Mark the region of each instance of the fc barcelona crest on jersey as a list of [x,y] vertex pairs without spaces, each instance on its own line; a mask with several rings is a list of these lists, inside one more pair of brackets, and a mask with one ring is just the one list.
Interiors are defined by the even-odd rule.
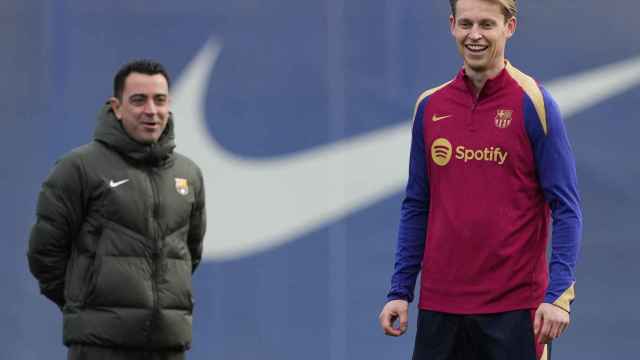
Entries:
[[189,192],[189,188],[187,179],[179,178],[175,178],[175,185],[176,189],[179,194],[184,196],[188,194]]
[[507,128],[510,124],[512,119],[512,115],[513,111],[511,110],[498,109],[497,114],[495,118],[495,123],[496,127],[501,128]]

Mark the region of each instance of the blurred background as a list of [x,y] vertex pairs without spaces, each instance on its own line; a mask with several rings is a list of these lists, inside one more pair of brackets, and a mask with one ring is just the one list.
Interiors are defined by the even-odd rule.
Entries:
[[[409,122],[417,94],[451,79],[462,65],[448,30],[449,2],[417,0],[233,0],[155,1],[3,0],[0,4],[1,83],[0,106],[4,131],[0,132],[3,249],[0,253],[0,359],[64,359],[60,312],[40,294],[26,264],[26,246],[40,184],[57,158],[91,139],[99,106],[111,95],[113,74],[120,65],[133,58],[150,57],[165,63],[173,77],[173,108],[177,123],[177,150],[195,159],[205,171],[209,216],[205,261],[195,275],[194,343],[189,359],[410,359],[415,329],[415,304],[411,304],[411,328],[404,338],[384,337],[377,321],[391,277],[401,198],[408,166]],[[640,102],[640,43],[637,34],[640,3],[630,0],[537,1],[520,2],[519,26],[506,51],[510,62],[548,86],[561,104],[576,157],[585,218],[583,245],[578,266],[577,293],[570,330],[554,344],[554,359],[637,359],[639,312],[634,310],[638,301],[640,178],[637,106]]]

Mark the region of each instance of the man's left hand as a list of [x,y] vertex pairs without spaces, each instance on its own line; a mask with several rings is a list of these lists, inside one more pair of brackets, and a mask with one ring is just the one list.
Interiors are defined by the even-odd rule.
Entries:
[[546,344],[560,336],[566,329],[569,325],[570,321],[570,316],[568,312],[557,306],[547,303],[542,303],[536,311],[534,321],[534,333],[539,343]]

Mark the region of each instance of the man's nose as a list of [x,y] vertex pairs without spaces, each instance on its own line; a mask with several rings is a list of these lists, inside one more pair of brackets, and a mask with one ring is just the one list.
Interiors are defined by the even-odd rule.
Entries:
[[144,112],[147,114],[155,114],[157,110],[156,106],[153,100],[151,99],[150,99],[146,101],[144,107]]
[[483,37],[482,36],[479,25],[474,25],[471,29],[468,37],[472,40],[479,40]]

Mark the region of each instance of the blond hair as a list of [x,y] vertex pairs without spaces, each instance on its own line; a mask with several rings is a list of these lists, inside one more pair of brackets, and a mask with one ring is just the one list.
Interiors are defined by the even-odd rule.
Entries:
[[[517,5],[516,0],[485,0],[487,1],[499,3],[501,5],[503,14],[505,16],[505,20],[508,20],[513,17],[517,16]],[[455,18],[456,14],[456,5],[459,0],[449,0],[452,14]]]

